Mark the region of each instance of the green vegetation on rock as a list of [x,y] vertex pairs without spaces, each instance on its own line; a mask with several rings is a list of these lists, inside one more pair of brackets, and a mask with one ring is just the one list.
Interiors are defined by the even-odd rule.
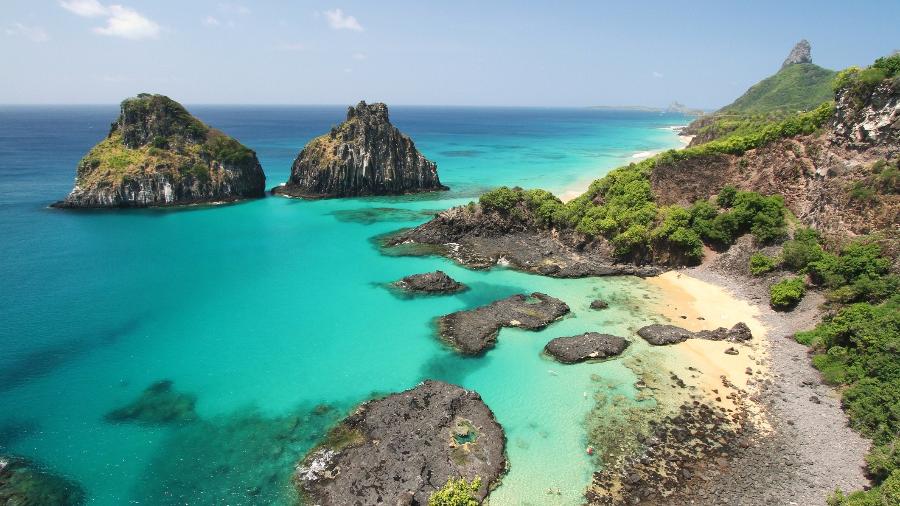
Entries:
[[756,251],[756,253],[752,254],[749,261],[749,269],[752,275],[757,276],[773,271],[778,265],[777,259]]
[[820,104],[831,99],[832,95],[831,81],[836,75],[835,71],[823,68],[811,63],[788,65],[775,74],[754,85],[732,103],[720,109],[719,114],[749,114],[806,111],[816,108]]
[[481,479],[477,477],[469,483],[465,478],[460,477],[459,479],[450,478],[445,485],[438,490],[432,493],[428,500],[428,506],[477,506],[480,504],[475,495],[481,485]]

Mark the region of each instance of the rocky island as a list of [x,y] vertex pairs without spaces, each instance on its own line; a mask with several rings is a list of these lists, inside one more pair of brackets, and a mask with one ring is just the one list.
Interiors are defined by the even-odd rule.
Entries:
[[577,336],[554,338],[545,347],[543,351],[558,361],[565,364],[570,364],[593,360],[600,360],[617,356],[626,350],[630,343],[622,337],[594,332],[587,332]]
[[355,107],[348,107],[346,120],[326,134],[313,139],[303,148],[292,165],[290,177],[286,184],[273,188],[272,193],[288,196],[312,198],[387,195],[398,195],[421,192],[448,190],[439,180],[436,164],[426,158],[417,150],[413,141],[392,125],[389,119],[387,106],[382,103],[366,104],[363,100]]
[[458,282],[442,271],[438,270],[433,272],[410,275],[403,278],[393,283],[392,286],[415,294],[450,294],[459,292],[467,289],[466,285]]
[[568,313],[570,309],[565,302],[545,294],[535,292],[530,295],[518,294],[474,309],[455,312],[441,317],[438,321],[439,335],[463,355],[479,355],[494,346],[501,327],[516,327],[531,330],[540,330]]
[[294,477],[295,484],[307,503],[324,506],[356,504],[427,505],[430,495],[445,486],[448,480],[462,478],[471,482],[477,480],[478,487],[473,496],[481,502],[506,469],[505,435],[492,412],[477,393],[439,381],[425,381],[413,389],[364,403],[330,432],[324,443],[310,452],[297,466]]
[[209,127],[193,116],[180,104],[163,95],[142,94],[121,102],[120,116],[112,125],[106,138],[90,150],[78,164],[74,189],[65,199],[52,205],[61,208],[111,208],[172,206],[230,201],[263,197],[265,192],[265,176],[254,152],[220,131]]

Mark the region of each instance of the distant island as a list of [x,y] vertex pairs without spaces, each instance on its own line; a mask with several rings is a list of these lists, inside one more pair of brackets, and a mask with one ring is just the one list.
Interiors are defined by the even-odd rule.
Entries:
[[608,110],[620,110],[646,112],[659,113],[677,113],[692,116],[702,116],[706,112],[698,108],[691,108],[677,101],[673,101],[670,105],[664,108],[660,107],[641,106],[633,105],[611,106],[606,105],[590,106],[589,109]]

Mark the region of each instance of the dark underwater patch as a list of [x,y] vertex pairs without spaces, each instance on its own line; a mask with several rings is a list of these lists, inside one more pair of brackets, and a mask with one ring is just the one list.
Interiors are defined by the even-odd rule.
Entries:
[[366,208],[342,210],[338,210],[331,213],[338,221],[370,225],[381,222],[417,222],[432,218],[436,214],[441,211],[433,209],[423,209],[419,210],[388,207],[377,207],[373,208]]
[[196,420],[197,416],[195,409],[196,401],[196,395],[175,391],[172,380],[161,380],[151,385],[143,391],[139,397],[130,403],[107,413],[104,418],[108,421],[117,423],[128,422],[150,425],[160,425],[186,423]]
[[444,151],[439,154],[448,157],[475,158],[484,154],[482,151],[477,150],[451,150],[447,151]]

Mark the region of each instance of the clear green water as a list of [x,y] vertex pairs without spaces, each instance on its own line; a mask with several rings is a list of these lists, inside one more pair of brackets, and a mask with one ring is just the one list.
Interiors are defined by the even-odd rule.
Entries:
[[[468,271],[444,259],[382,256],[371,240],[374,236],[425,221],[428,211],[465,203],[485,189],[502,184],[562,190],[629,160],[631,153],[675,147],[678,141],[666,126],[685,123],[685,117],[592,110],[395,108],[391,112],[396,125],[412,135],[423,153],[438,162],[441,178],[453,192],[415,197],[309,201],[269,198],[237,205],[180,211],[62,212],[44,207],[69,191],[77,158],[104,134],[116,108],[0,108],[0,405],[0,451],[28,456],[81,482],[93,504],[265,504],[291,501],[289,477],[293,464],[335,419],[372,394],[408,389],[427,377],[446,380],[479,391],[507,432],[510,471],[492,497],[491,504],[578,504],[595,466],[585,451],[584,416],[593,405],[592,392],[614,383],[619,394],[632,395],[633,374],[618,361],[564,367],[539,356],[549,338],[594,330],[625,334],[650,318],[639,305],[650,288],[634,278],[556,280],[504,270]],[[515,293],[544,291],[569,303],[573,314],[539,333],[504,329],[497,347],[482,358],[462,359],[435,339],[434,318],[456,310],[478,306]],[[194,108],[193,112],[258,151],[272,186],[286,179],[292,157],[303,143],[342,119],[341,108]],[[180,428],[105,423],[103,414],[134,399],[149,383],[171,378],[177,390],[197,394],[200,421]],[[453,297],[398,298],[382,285],[408,274],[441,268],[473,289]],[[614,301],[609,311],[592,312],[587,305],[596,296]],[[322,403],[334,408],[324,414],[313,409]],[[545,495],[547,488],[559,489],[560,495]]]

